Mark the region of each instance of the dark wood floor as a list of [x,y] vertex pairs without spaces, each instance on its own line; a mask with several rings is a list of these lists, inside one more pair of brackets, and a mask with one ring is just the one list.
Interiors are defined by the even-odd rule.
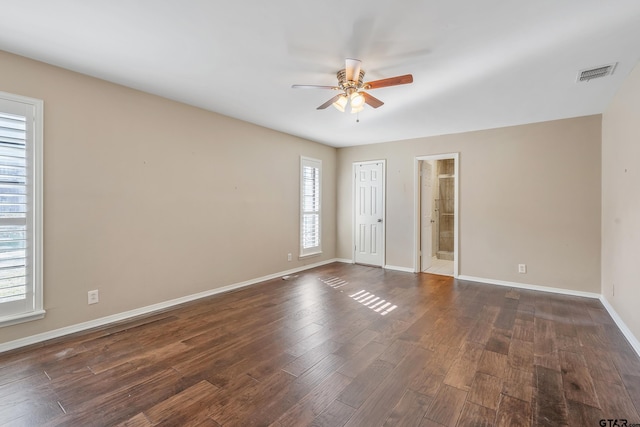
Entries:
[[601,419],[626,419],[628,424],[640,423],[640,361],[599,301],[453,280],[445,276],[418,275],[344,264],[333,264],[299,274],[290,280],[279,279],[199,301],[160,314],[0,356],[0,425],[21,426],[63,425],[84,426],[217,425],[412,426],[599,426]]

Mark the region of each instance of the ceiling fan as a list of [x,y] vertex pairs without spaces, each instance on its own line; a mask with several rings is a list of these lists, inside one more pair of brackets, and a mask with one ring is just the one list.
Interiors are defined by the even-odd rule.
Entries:
[[326,109],[330,104],[343,113],[349,106],[351,113],[357,113],[363,110],[366,104],[376,109],[385,103],[364,91],[369,90],[398,85],[413,83],[413,76],[410,74],[372,81],[368,82],[364,82],[365,71],[361,69],[361,60],[347,58],[345,62],[345,68],[337,72],[338,86],[304,85],[292,85],[292,88],[315,89],[326,89],[337,90],[342,92],[318,107],[317,110]]

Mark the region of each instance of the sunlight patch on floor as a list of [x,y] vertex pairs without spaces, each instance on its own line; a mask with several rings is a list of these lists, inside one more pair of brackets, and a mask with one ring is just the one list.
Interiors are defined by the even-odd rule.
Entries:
[[392,304],[392,303],[378,297],[371,293],[364,290],[362,290],[349,296],[356,301],[380,314],[385,315],[389,313],[397,308],[397,306]]
[[327,278],[320,278],[319,280],[331,287],[335,289],[337,289],[348,284],[348,282],[341,279],[342,278],[336,277],[329,277]]

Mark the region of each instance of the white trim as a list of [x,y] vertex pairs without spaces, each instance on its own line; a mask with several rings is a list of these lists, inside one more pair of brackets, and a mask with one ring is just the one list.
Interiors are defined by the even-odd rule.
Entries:
[[421,272],[420,259],[420,199],[420,169],[419,162],[423,160],[435,160],[454,159],[454,168],[455,172],[454,179],[454,248],[453,277],[458,279],[459,269],[459,243],[460,239],[459,228],[460,215],[459,202],[460,165],[458,152],[448,153],[431,155],[417,156],[414,161],[414,256],[414,268],[412,272]]
[[317,251],[319,252],[314,252],[303,255],[299,255],[298,258],[298,259],[302,260],[307,258],[314,257],[322,255],[323,252],[321,251]]
[[72,334],[126,320],[135,317],[149,314],[185,303],[207,297],[237,289],[253,285],[280,277],[332,263],[337,261],[336,258],[324,261],[253,279],[206,291],[147,306],[112,315],[34,335],[3,343],[0,343],[0,353],[35,344],[67,335]]
[[351,264],[355,264],[354,263],[353,259],[337,258],[333,260],[336,262],[345,263]]
[[46,311],[44,310],[37,310],[32,312],[20,313],[14,315],[2,317],[2,321],[0,321],[0,327],[10,326],[22,323],[41,319],[45,317]]
[[414,269],[409,267],[404,267],[388,265],[386,265],[382,268],[389,270],[398,271],[402,272],[415,273]]
[[614,321],[627,340],[633,348],[640,357],[640,342],[634,335],[622,319],[614,309],[608,301],[604,295],[600,295],[599,299]]
[[356,166],[371,164],[382,163],[382,173],[383,175],[382,186],[382,257],[380,267],[384,267],[386,260],[386,168],[386,159],[382,159],[378,160],[374,160],[357,162],[352,162],[352,240],[351,244],[353,249],[352,250],[353,259],[356,260],[356,249],[355,245],[356,239],[356,199],[357,201],[356,192]]
[[457,280],[463,280],[476,282],[495,285],[509,287],[545,292],[574,296],[591,298],[596,299],[600,299],[601,295],[597,293],[587,292],[560,288],[550,287],[512,282],[493,279],[481,278],[472,276],[460,275]]
[[46,313],[44,309],[43,260],[43,179],[44,173],[43,169],[44,109],[44,104],[43,100],[0,91],[0,98],[13,102],[25,104],[33,109],[33,131],[32,150],[33,154],[31,158],[33,175],[31,186],[33,194],[32,204],[30,208],[33,212],[32,222],[26,227],[32,229],[33,243],[32,253],[30,261],[32,265],[32,282],[33,302],[32,311],[17,314],[10,316],[0,316],[0,327],[4,327],[43,318]]

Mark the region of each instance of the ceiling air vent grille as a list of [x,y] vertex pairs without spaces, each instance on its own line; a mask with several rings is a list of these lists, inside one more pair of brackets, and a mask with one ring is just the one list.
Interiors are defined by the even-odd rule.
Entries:
[[588,69],[580,71],[577,78],[577,82],[587,82],[593,79],[605,77],[611,75],[614,71],[617,63],[612,63],[614,64],[610,64]]

